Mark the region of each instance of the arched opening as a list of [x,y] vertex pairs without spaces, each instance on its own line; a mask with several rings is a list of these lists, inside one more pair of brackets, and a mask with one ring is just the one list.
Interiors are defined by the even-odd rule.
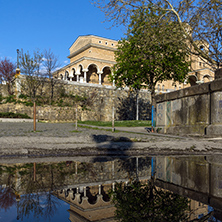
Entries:
[[60,74],[60,79],[63,80],[64,76],[63,78],[63,74]]
[[91,83],[98,84],[99,82],[97,73],[98,71],[97,66],[95,64],[91,64],[90,66],[89,64],[87,75],[87,83]]
[[104,66],[103,71],[101,78],[101,84],[104,85],[112,85],[112,84],[109,79],[110,73],[111,75],[111,71],[110,67],[105,67]]
[[191,86],[197,85],[197,83],[196,83],[198,79],[197,78],[195,75],[192,75],[188,77],[188,84],[189,82]]
[[[77,72],[75,73],[79,75],[79,77],[78,77],[80,82],[83,83],[84,75],[83,71],[83,67],[80,63],[80,65],[78,65]],[[76,82],[77,80],[77,75],[76,77]]]
[[77,81],[77,79],[75,73],[76,73],[74,68],[73,67],[71,73],[72,71],[72,81]]
[[203,78],[203,82],[206,83],[212,81],[212,77],[208,75],[204,75]]
[[67,70],[65,73],[65,76],[64,80],[70,80],[69,76],[69,72]]

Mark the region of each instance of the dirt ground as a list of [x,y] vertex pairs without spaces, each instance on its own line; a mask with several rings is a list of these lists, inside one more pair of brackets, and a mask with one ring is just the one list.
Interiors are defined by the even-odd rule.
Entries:
[[79,127],[77,131],[75,128],[74,123],[37,123],[37,131],[33,132],[33,123],[10,123],[0,122],[0,159],[23,157],[49,157],[58,156],[62,157],[79,156],[130,156],[153,155],[181,155],[179,154],[197,155],[204,154],[202,155],[222,154],[222,138],[187,137],[181,137],[170,135],[165,135],[148,133],[144,127],[123,128],[119,128],[113,133],[110,129],[106,128],[97,129]]

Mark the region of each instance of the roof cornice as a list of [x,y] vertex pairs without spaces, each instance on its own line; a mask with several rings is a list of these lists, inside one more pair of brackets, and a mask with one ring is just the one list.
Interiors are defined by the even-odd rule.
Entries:
[[69,55],[67,58],[69,58],[69,59],[86,50],[91,47],[103,49],[111,51],[115,51],[118,49],[107,46],[97,44],[93,43],[90,43],[88,44],[76,51]]
[[54,73],[56,73],[67,69],[68,68],[69,68],[74,65],[84,60],[90,60],[94,61],[99,62],[107,63],[111,65],[115,65],[116,63],[116,62],[108,60],[93,58],[95,57],[83,57],[67,65],[60,69],[53,72]]

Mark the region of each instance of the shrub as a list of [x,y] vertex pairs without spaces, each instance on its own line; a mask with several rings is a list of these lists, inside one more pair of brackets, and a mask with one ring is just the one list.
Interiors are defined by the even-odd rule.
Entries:
[[19,113],[7,112],[3,112],[1,113],[0,114],[0,118],[20,118],[31,119],[26,113],[24,114]]
[[20,94],[18,98],[23,99],[27,99],[29,97],[27,96],[28,95]]
[[24,104],[27,106],[31,106],[32,107],[34,105],[33,102],[29,101],[25,101]]
[[14,95],[9,95],[11,96],[6,97],[5,103],[11,103],[16,102],[16,99]]

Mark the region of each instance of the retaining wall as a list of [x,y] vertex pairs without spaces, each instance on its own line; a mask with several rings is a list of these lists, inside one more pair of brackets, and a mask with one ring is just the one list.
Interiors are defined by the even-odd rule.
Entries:
[[[115,120],[136,120],[136,94],[128,90],[117,90],[113,87],[109,87],[94,85],[81,84],[71,83],[68,84],[64,85],[65,90],[67,94],[80,95],[84,95],[88,97],[95,95],[92,99],[91,105],[86,108],[88,109],[83,111],[79,106],[78,119],[81,120],[87,120],[108,121],[112,121],[112,115],[113,103],[115,108]],[[75,120],[75,107],[37,106],[37,119],[41,120],[58,121],[71,121]],[[150,104],[151,98],[150,93],[146,90],[139,92],[139,120],[147,120],[151,118],[151,113]],[[0,112],[27,113],[31,118],[33,114],[33,108],[25,106],[21,104],[11,104],[0,104]]]
[[218,79],[218,80],[187,88],[169,93],[158,95],[156,97],[157,106],[156,119],[156,126],[159,130],[161,132],[173,134],[187,134],[210,135],[222,135],[222,79]]

